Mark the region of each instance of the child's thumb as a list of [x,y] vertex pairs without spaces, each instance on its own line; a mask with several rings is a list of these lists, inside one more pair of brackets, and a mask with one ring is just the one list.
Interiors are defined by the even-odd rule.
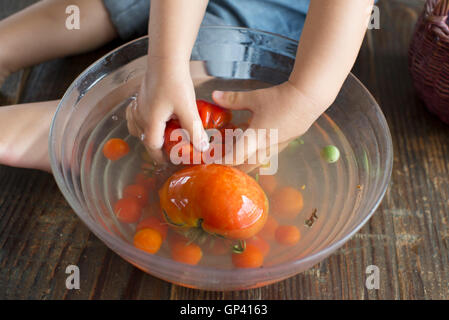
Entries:
[[244,109],[250,109],[251,105],[251,91],[244,92],[222,91],[214,91],[212,95],[214,102],[223,107],[229,109],[233,109],[237,110]]

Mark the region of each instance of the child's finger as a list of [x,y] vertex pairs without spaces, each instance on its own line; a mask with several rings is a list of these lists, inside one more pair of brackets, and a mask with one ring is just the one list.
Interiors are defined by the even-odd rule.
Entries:
[[144,136],[142,140],[147,149],[151,152],[155,150],[160,150],[164,143],[164,134],[166,123],[169,119],[171,115],[166,108],[161,108],[156,107],[149,109],[151,110],[148,115],[147,124],[144,129]]
[[215,103],[216,103],[222,107],[229,109],[240,110],[244,109],[251,110],[254,103],[255,104],[253,91],[238,92],[232,91],[215,91],[212,93],[212,97]]
[[126,112],[127,127],[129,132],[132,136],[138,137],[141,133],[134,118],[134,117],[131,105],[127,107]]
[[209,147],[209,138],[203,127],[196,105],[192,107],[188,108],[183,108],[179,111],[177,113],[178,118],[182,127],[189,133],[190,140],[195,148],[196,149],[201,152],[206,151]]
[[149,155],[149,157],[157,163],[160,164],[162,164],[166,162],[162,149],[151,149],[147,147],[146,148],[146,149]]
[[[233,147],[232,153],[233,159],[232,158],[233,165],[241,165],[245,163],[249,159],[254,160],[253,155],[257,152],[258,146],[257,131],[250,127],[246,130],[238,137],[236,142]],[[228,163],[230,154],[226,154],[226,163]],[[249,164],[255,164],[255,161],[251,161]]]

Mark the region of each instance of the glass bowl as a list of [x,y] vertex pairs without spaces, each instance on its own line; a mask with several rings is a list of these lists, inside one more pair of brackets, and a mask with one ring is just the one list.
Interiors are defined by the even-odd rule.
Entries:
[[[336,137],[344,139],[343,152],[339,166],[344,169],[348,162],[352,164],[351,176],[340,176],[339,182],[325,186],[331,196],[324,204],[315,229],[320,232],[304,236],[301,251],[291,250],[287,261],[272,263],[262,268],[237,270],[216,268],[208,266],[192,266],[179,263],[162,256],[148,254],[135,248],[129,238],[130,231],[110,223],[111,199],[119,197],[123,185],[115,185],[111,179],[126,181],[126,170],[110,171],[113,164],[101,157],[101,144],[111,136],[127,136],[124,109],[134,98],[146,68],[146,58],[148,39],[144,37],[124,45],[95,62],[74,81],[61,100],[51,126],[49,144],[52,170],[58,185],[68,202],[88,228],[112,250],[129,262],[144,271],[162,279],[184,286],[209,290],[234,290],[258,287],[288,278],[313,266],[339,248],[366,223],[378,206],[386,190],[391,175],[393,150],[390,133],[385,118],[376,102],[367,90],[353,75],[349,75],[335,103],[317,122],[316,126],[321,129],[325,126],[339,128]],[[277,35],[250,29],[231,27],[202,27],[199,32],[191,57],[191,72],[197,90],[207,95],[214,89],[248,90],[286,82],[293,67],[297,46],[295,41]],[[120,164],[124,168],[132,168],[135,158],[131,158]],[[347,196],[356,193],[356,198]],[[325,176],[323,181],[332,180]]]

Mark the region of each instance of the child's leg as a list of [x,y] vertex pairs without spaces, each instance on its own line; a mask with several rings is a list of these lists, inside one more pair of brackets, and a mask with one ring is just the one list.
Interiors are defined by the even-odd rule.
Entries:
[[[25,67],[55,58],[88,51],[104,44],[116,37],[116,32],[103,5],[102,0],[44,0],[12,16],[0,21],[0,84],[11,73]],[[50,124],[58,103],[57,101],[0,107],[0,164],[45,170],[50,171],[48,151],[48,137]],[[80,10],[80,30],[68,30],[65,23],[67,18],[66,9],[67,5],[77,5]]]
[[[117,35],[102,0],[43,0],[5,19],[0,22],[0,83],[8,74],[29,66],[51,59],[84,52],[98,47],[114,39]],[[77,5],[80,10],[80,30],[69,30],[65,27],[68,16],[65,9],[70,5]]]
[[50,101],[48,102],[33,103],[0,107],[0,126],[2,133],[0,136],[0,164],[10,165],[11,166],[45,170],[51,172],[48,151],[48,138],[51,121],[58,105],[58,101]]

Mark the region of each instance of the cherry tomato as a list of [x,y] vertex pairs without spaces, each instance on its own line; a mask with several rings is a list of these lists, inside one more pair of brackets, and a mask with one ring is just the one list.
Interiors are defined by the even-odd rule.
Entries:
[[139,231],[143,229],[150,228],[156,230],[161,234],[163,242],[165,240],[167,236],[168,228],[167,224],[161,219],[155,216],[151,216],[147,218],[140,221],[136,227],[136,231]]
[[132,184],[134,185],[129,185],[125,187],[123,193],[124,197],[129,198],[136,198],[141,206],[142,207],[143,207],[148,203],[149,195],[147,190],[143,185],[137,184]]
[[181,240],[171,242],[171,255],[172,259],[178,262],[184,263],[192,265],[197,265],[201,259],[203,255],[201,248],[197,244],[193,243],[187,242],[189,241]]
[[146,174],[141,172],[142,173],[138,173],[135,178],[135,183],[141,185],[142,185],[149,190],[153,190],[155,188],[156,184],[156,177],[152,177],[147,175]]
[[140,218],[142,212],[142,208],[137,198],[131,197],[133,198],[123,198],[117,201],[114,206],[114,211],[119,221],[125,223],[133,223],[137,222]]
[[103,147],[103,152],[104,156],[110,160],[114,161],[119,159],[123,157],[130,152],[130,148],[127,142],[122,139],[116,138],[112,138],[105,143]]
[[245,250],[241,253],[232,253],[232,262],[235,267],[240,268],[257,268],[262,266],[264,258],[262,251],[256,246],[252,244],[247,244]]
[[291,219],[295,218],[299,214],[303,207],[303,197],[300,191],[294,188],[290,187],[283,187],[276,190],[273,194],[271,198],[271,212],[278,217],[282,218]]
[[161,246],[162,242],[162,238],[161,234],[156,230],[151,228],[147,228],[139,231],[135,234],[134,239],[134,246],[139,249],[151,254],[154,254],[158,252]]
[[253,245],[259,248],[262,253],[264,257],[267,256],[270,250],[270,244],[261,237],[259,237],[257,235],[246,241],[246,245],[252,244]]
[[300,239],[300,232],[296,226],[290,225],[284,225],[278,227],[275,234],[276,241],[282,245],[291,246],[295,245]]

